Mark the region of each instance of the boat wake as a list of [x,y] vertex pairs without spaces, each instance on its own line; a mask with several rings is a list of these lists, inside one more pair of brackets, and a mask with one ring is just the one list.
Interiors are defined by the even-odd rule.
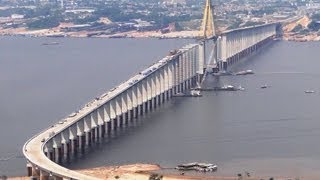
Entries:
[[4,162],[9,161],[13,159],[17,159],[24,158],[23,155],[19,154],[15,154],[5,157],[0,157],[0,162]]
[[300,72],[296,71],[298,72],[291,71],[293,72],[289,71],[285,71],[281,72],[282,71],[278,72],[265,72],[255,73],[258,74],[311,74],[313,73]]

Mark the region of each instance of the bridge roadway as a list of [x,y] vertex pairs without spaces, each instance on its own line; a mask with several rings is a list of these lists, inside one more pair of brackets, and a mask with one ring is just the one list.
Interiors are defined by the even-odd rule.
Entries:
[[[28,175],[44,179],[77,179],[81,180],[92,179],[97,179],[68,169],[58,165],[64,160],[70,160],[70,156],[76,156],[79,152],[83,153],[85,149],[90,147],[92,143],[99,142],[105,135],[126,125],[139,116],[149,112],[172,97],[172,95],[183,92],[200,82],[204,74],[205,52],[204,43],[201,43],[188,45],[172,53],[123,83],[85,105],[84,107],[60,121],[56,124],[34,136],[26,142],[23,148],[23,152],[28,162]],[[275,24],[241,29],[224,33],[218,38],[217,48],[219,52],[215,52],[215,56],[220,64],[220,70],[224,70],[226,65],[231,65],[243,57],[248,55],[262,46],[263,42],[272,38],[275,34]]]

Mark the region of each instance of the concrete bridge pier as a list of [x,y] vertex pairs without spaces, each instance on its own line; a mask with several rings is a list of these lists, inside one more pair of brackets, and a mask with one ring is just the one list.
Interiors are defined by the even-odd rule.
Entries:
[[112,119],[111,120],[112,124],[111,122],[112,127],[112,131],[114,131],[118,129],[118,121],[116,117]]
[[62,163],[63,153],[63,148],[62,150],[63,147],[61,143],[60,146],[56,148],[56,158],[55,162],[58,164],[61,164]]
[[116,117],[117,125],[117,129],[122,128],[122,125],[123,121],[122,123],[123,119],[121,114],[118,114]]
[[79,149],[81,154],[84,154],[85,153],[86,141],[86,136],[84,132],[83,134],[79,135],[78,140]]
[[112,120],[109,120],[107,123],[107,133],[109,137],[112,131]]
[[86,145],[86,147],[91,147],[92,143],[92,136],[90,135],[92,135],[90,130],[88,130],[85,132],[86,136],[85,134],[86,138],[86,141],[85,139]]
[[31,176],[36,177],[40,177],[40,169],[36,166],[33,165],[31,168]]
[[31,164],[28,162],[26,166],[27,168],[27,175],[28,177],[32,176],[32,168],[33,168]]
[[124,114],[124,123],[126,127],[128,126],[129,122],[129,116],[130,112],[128,109]]
[[62,138],[62,136],[63,132],[62,134],[54,136],[53,139],[53,151],[54,159],[53,157],[54,162],[56,162],[58,164],[62,163],[63,154],[62,147],[62,142],[61,144]]
[[50,174],[47,172],[43,170],[41,170],[40,173],[40,180],[49,180]]
[[96,136],[97,131],[96,127],[92,127],[91,132],[91,141],[93,146],[96,142],[97,134]]
[[79,147],[78,143],[78,139],[80,138],[76,137],[73,137],[75,138],[71,139],[71,148],[72,154],[74,157],[77,156]]
[[70,141],[63,143],[63,160],[67,162],[71,161],[70,160],[71,146],[71,141]]
[[63,180],[63,178],[58,176],[54,176],[53,179],[56,180]]
[[99,128],[99,136],[102,140],[105,136],[106,132],[106,123],[104,123],[98,126]]

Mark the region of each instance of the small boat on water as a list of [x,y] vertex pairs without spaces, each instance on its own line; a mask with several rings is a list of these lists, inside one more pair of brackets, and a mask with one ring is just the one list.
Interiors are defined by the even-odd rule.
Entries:
[[311,90],[306,90],[305,93],[315,93],[315,91]]
[[60,43],[58,42],[45,42],[47,43],[42,43],[42,45],[58,45]]
[[191,90],[190,93],[190,95],[194,97],[198,97],[202,96],[200,92],[200,90]]
[[263,85],[259,88],[264,89],[269,87],[269,86],[265,84],[266,85]]
[[247,70],[243,71],[240,71],[234,74],[237,75],[244,75],[253,74],[255,73],[251,70]]
[[231,85],[224,85],[226,86],[219,87],[215,87],[214,90],[217,91],[235,91],[239,90],[239,89]]
[[244,88],[240,85],[238,88],[238,90],[243,91],[246,89]]

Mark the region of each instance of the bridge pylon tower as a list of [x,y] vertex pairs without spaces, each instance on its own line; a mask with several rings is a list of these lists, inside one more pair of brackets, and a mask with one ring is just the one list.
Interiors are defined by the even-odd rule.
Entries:
[[200,33],[200,37],[204,39],[210,39],[215,37],[216,36],[216,32],[214,20],[214,14],[213,10],[214,10],[213,6],[211,2],[211,0],[206,0],[206,4],[204,10],[202,22]]
[[[217,71],[218,71],[217,67],[217,41],[218,37],[214,20],[214,7],[211,2],[211,0],[206,0],[206,2],[203,14],[202,24],[200,30],[200,38],[202,42],[201,45],[202,46],[200,51],[204,51],[201,54],[200,60],[200,64],[203,64],[204,69],[202,73],[204,77],[200,79],[201,85],[204,80],[205,80],[208,70]],[[207,48],[211,52],[208,54],[210,54],[208,58],[206,58],[207,53],[206,52]],[[213,43],[209,43],[210,40]]]

